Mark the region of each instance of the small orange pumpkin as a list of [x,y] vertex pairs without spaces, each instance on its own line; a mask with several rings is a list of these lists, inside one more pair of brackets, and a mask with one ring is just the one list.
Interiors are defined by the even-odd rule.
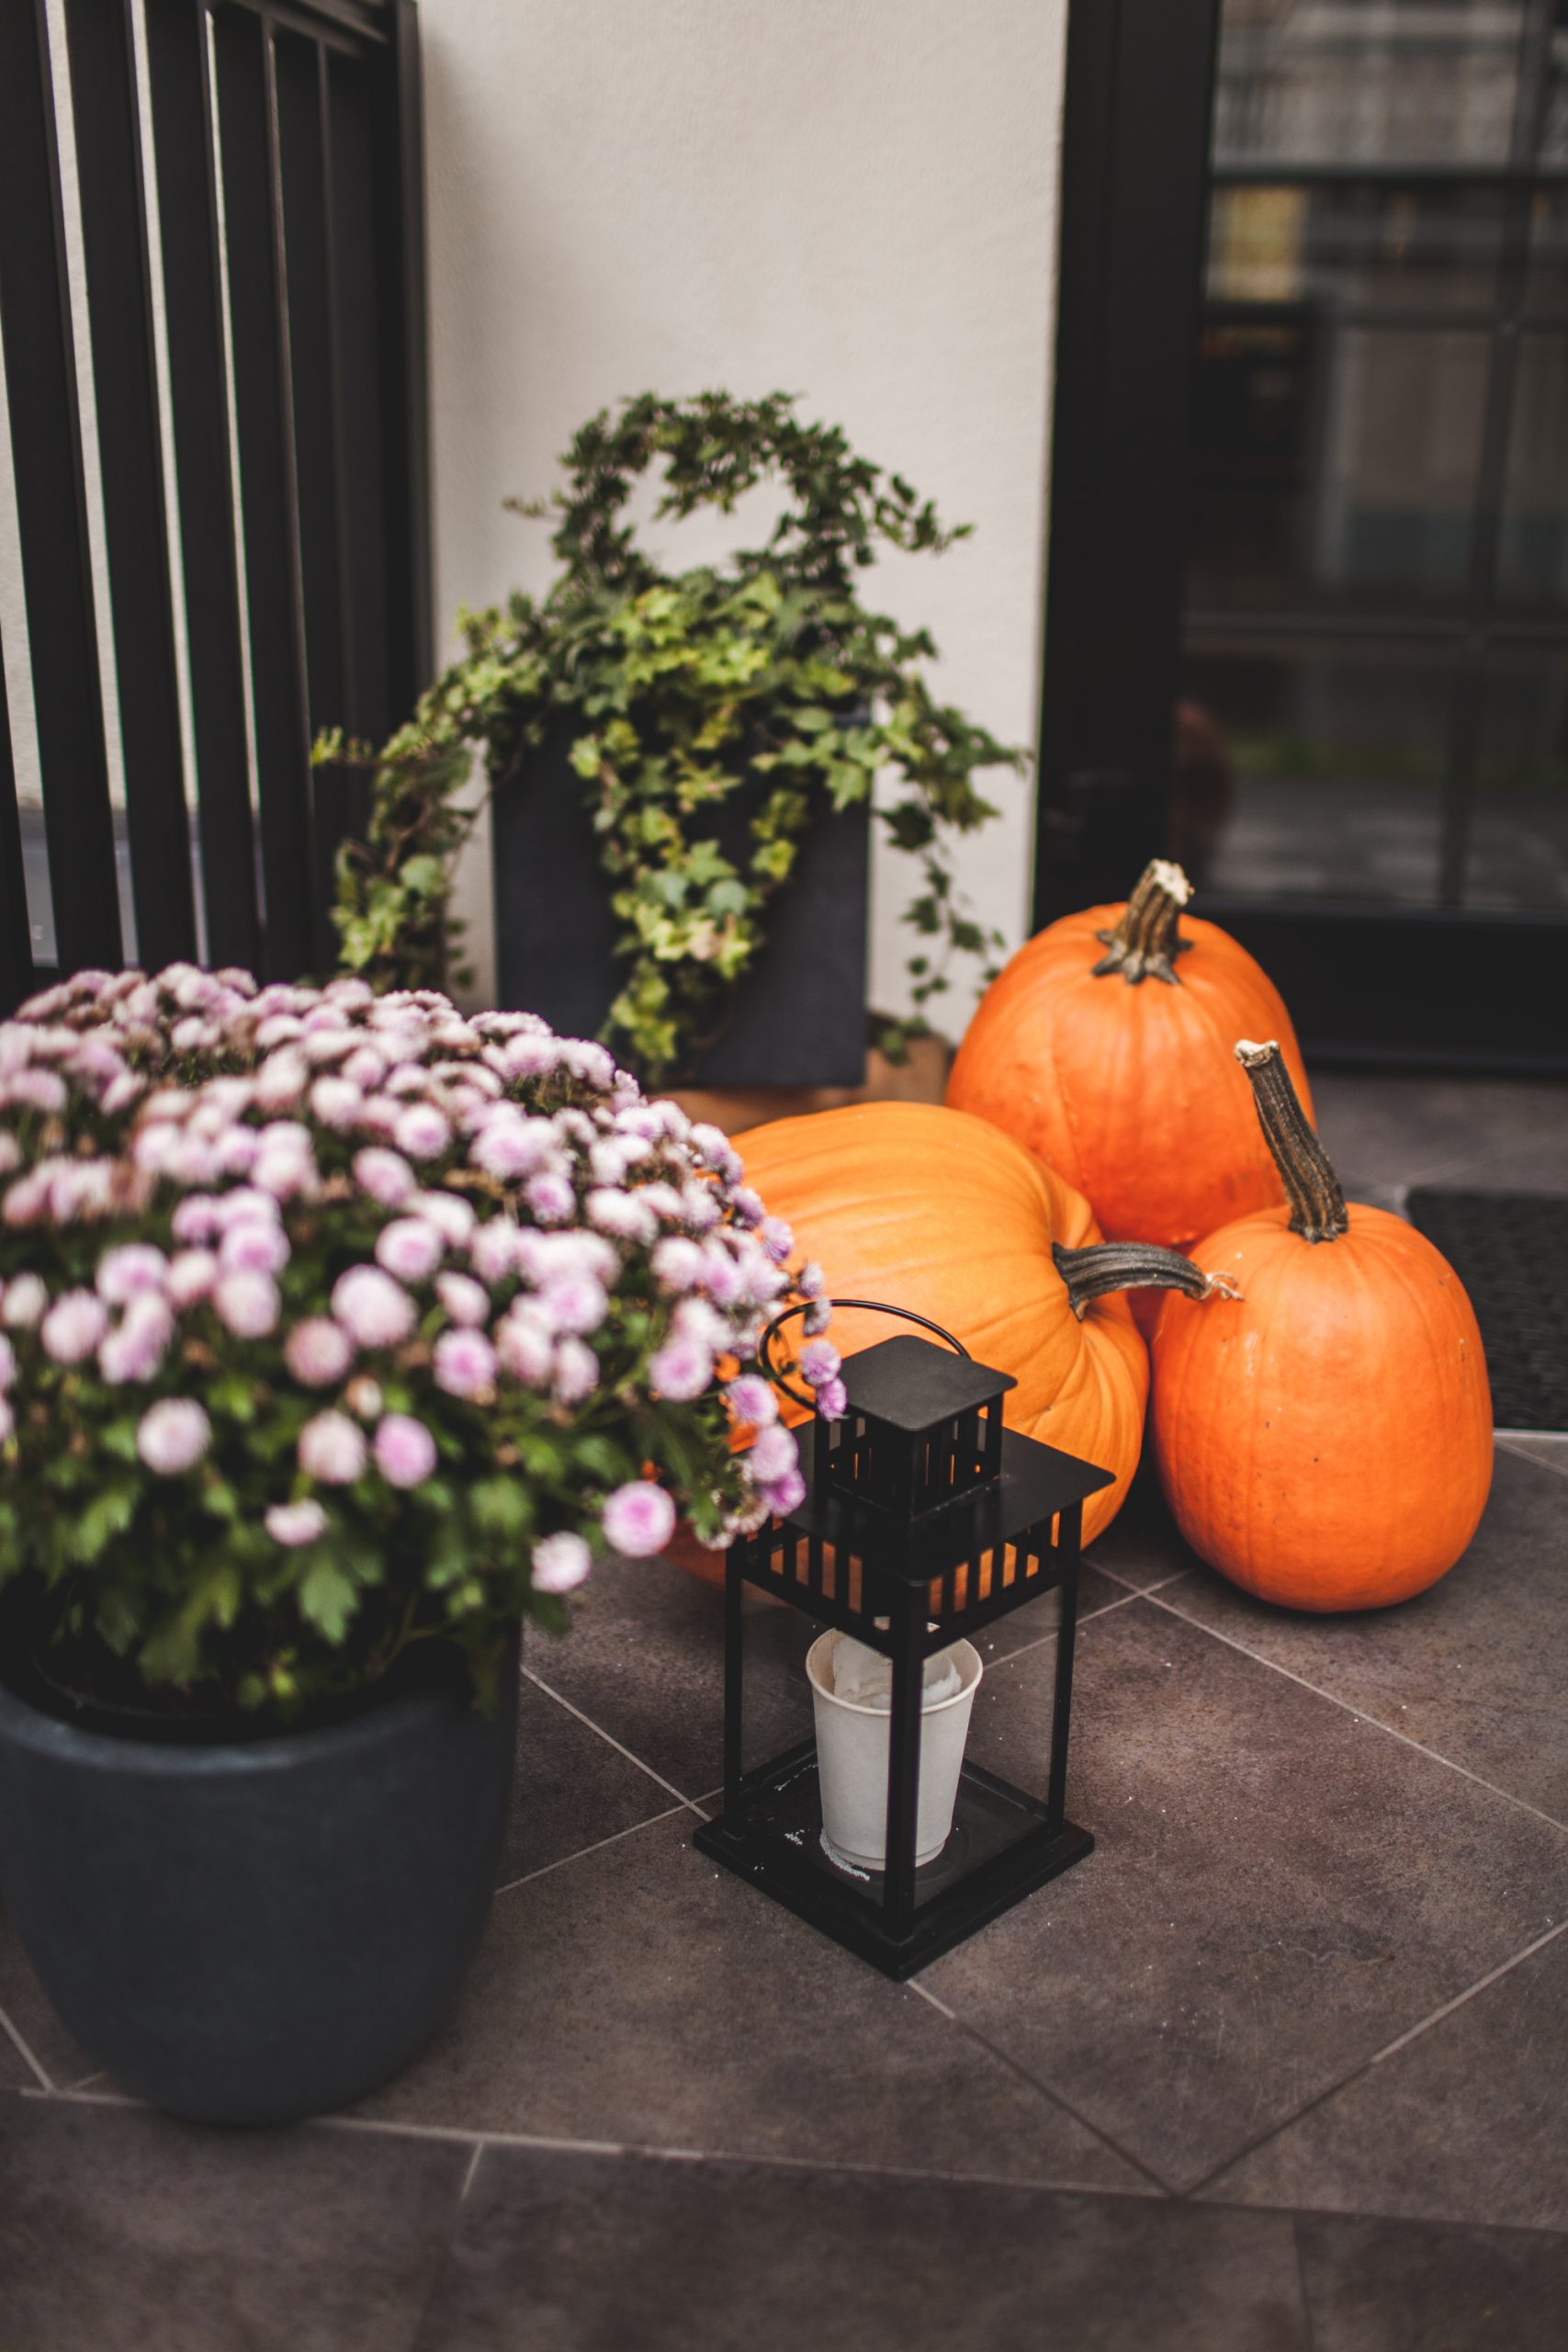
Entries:
[[[1086,1505],[1086,1539],[1111,1522],[1138,1461],[1147,1386],[1147,1356],[1123,1300],[1109,1294],[1134,1280],[1204,1290],[1204,1278],[1175,1253],[1102,1243],[1089,1206],[1062,1179],[988,1123],[937,1105],[880,1101],[772,1123],[734,1138],[750,1184],[794,1231],[798,1256],[821,1263],[829,1295],[858,1296],[915,1310],[950,1331],[984,1363],[1016,1377],[1004,1413],[1008,1425],[1112,1471],[1117,1482]],[[830,1338],[844,1355],[887,1337],[886,1319],[849,1310],[834,1314]]]
[[1280,998],[1252,956],[1216,924],[1181,917],[1191,890],[1179,865],[1151,863],[1125,906],[1098,906],[1054,922],[1013,956],[984,997],[953,1065],[946,1101],[1003,1127],[1087,1197],[1105,1235],[1184,1250],[1235,1216],[1279,1202],[1280,1182],[1230,1050],[1237,1035],[1277,1036],[1310,1116],[1310,1094],[1294,1035]]
[[1277,1043],[1234,1048],[1252,1083],[1260,1120],[1289,1204],[1230,1222],[1198,1247],[1196,1261],[1232,1280],[1241,1294],[1198,1314],[1179,1296],[1164,1301],[1153,1340],[1155,1443],[1162,1483],[1174,1515],[1192,1549],[1229,1579],[1264,1600],[1305,1611],[1343,1611],[1384,1607],[1425,1589],[1451,1568],[1472,1538],[1488,1495],[1493,1462],[1492,1409],[1482,1343],[1472,1306],[1452,1268],[1419,1232],[1388,1212],[1345,1202],[1332,1167],[1303,1116]]

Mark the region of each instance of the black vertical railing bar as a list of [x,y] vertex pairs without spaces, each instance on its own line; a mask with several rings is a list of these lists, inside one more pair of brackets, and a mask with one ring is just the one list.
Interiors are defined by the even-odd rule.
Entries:
[[249,626],[251,677],[265,913],[263,963],[268,977],[293,979],[311,966],[315,935],[309,794],[310,743],[302,618],[274,62],[269,26],[246,9],[220,6],[210,24],[218,96],[218,141],[222,189]]
[[166,520],[141,137],[130,0],[64,0],[96,406],[97,442],[138,956],[150,968],[194,956],[197,944]]
[[198,0],[143,0],[181,561],[208,956],[213,963],[254,968],[260,958],[250,752],[233,514],[227,364],[222,320],[217,188],[205,10]]
[[[335,236],[323,50],[318,42],[280,31],[274,38],[280,190],[288,278],[288,335],[310,731],[344,724],[352,701],[352,623],[347,605],[349,580],[333,249]],[[333,935],[330,921],[336,849],[348,826],[349,811],[342,770],[319,764],[311,773],[314,931],[312,954],[319,969],[333,960]]]
[[6,0],[0,7],[0,306],[21,560],[59,967],[64,971],[120,961],[121,933],[88,537],[85,488],[45,0]]
[[389,593],[389,690],[395,711],[407,712],[430,679],[433,661],[423,206],[423,153],[418,18],[414,0],[388,0],[386,46],[370,53],[367,62],[375,85],[373,156],[377,221],[377,297],[381,333],[381,377],[384,389],[382,507],[386,517]]
[[[378,346],[377,222],[374,206],[370,78],[363,64],[329,53],[326,58],[329,170],[333,180],[333,288],[337,324],[339,430],[347,523],[347,603],[352,639],[343,721],[355,737],[384,741],[400,715],[390,704],[388,688],[386,535],[383,498],[382,379]],[[365,780],[356,777],[350,790],[353,831],[363,831]]]
[[25,868],[16,789],[15,768],[4,660],[0,657],[0,1020],[9,1014],[33,990],[34,978]]

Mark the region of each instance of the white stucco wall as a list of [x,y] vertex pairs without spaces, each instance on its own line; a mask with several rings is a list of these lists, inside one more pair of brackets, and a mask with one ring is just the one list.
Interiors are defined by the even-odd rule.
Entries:
[[[426,103],[436,598],[438,616],[548,581],[546,530],[502,513],[502,495],[548,489],[554,458],[586,414],[626,393],[798,390],[806,413],[840,423],[862,451],[904,474],[976,535],[942,559],[891,558],[873,578],[888,609],[931,628],[942,654],[937,689],[1009,741],[1033,743],[1036,724],[1065,0],[421,0]],[[997,772],[1004,815],[963,852],[960,876],[976,913],[1021,939],[1027,918],[1032,786]],[[910,861],[880,852],[874,887],[873,1001],[898,1006],[909,938],[896,918],[915,880]],[[481,838],[461,880],[483,995],[491,974],[488,842]],[[968,1002],[949,999],[943,1024],[961,1026]]]

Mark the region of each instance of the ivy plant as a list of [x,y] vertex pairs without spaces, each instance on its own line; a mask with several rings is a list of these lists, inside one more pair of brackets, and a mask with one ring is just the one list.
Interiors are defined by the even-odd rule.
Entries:
[[[950,842],[997,814],[975,786],[978,770],[1021,766],[1024,756],[933,696],[924,667],[937,650],[929,634],[867,608],[857,588],[882,547],[938,554],[970,527],[946,528],[909,483],[853,452],[839,427],[803,422],[784,393],[748,402],[716,391],[682,401],[644,394],[585,423],[561,461],[565,481],[549,500],[509,503],[525,515],[552,518],[559,572],[542,599],[514,593],[504,607],[459,616],[465,650],[378,753],[324,736],[318,758],[370,763],[375,774],[367,834],[340,853],[336,915],[344,964],[378,987],[460,983],[448,905],[453,862],[478,812],[467,787],[478,748],[491,791],[505,791],[548,740],[569,745],[570,768],[590,802],[626,970],[601,1035],[651,1084],[687,1079],[723,1025],[734,983],[753,963],[808,831],[829,812],[867,803],[894,842],[919,861],[919,882],[904,919],[914,930],[912,1018],[885,1023],[882,1043],[898,1058],[950,979],[954,954],[989,958],[1002,941],[964,914],[953,885]],[[636,481],[651,469],[663,469],[654,518],[682,518],[706,505],[727,512],[764,481],[783,489],[784,509],[764,545],[673,575],[640,547],[626,508]]]

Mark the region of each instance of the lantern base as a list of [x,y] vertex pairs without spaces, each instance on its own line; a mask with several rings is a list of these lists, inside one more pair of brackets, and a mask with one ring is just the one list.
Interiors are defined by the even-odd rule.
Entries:
[[895,1980],[903,1982],[1093,1850],[1093,1836],[1069,1821],[1054,1826],[1038,1801],[973,1763],[963,1767],[951,1835],[935,1860],[915,1872],[915,1910],[907,1932],[896,1936],[886,1926],[883,1874],[847,1865],[827,1847],[823,1835],[814,1744],[809,1743],[742,1781],[738,1804],[694,1832],[693,1845]]

